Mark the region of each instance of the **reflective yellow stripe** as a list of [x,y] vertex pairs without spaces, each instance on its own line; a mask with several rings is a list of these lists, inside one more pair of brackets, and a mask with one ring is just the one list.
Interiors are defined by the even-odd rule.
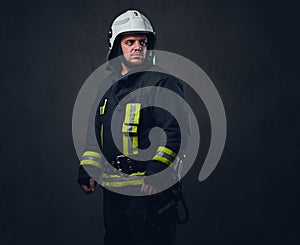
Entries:
[[128,156],[128,143],[129,139],[127,135],[123,134],[123,154],[126,156]]
[[145,171],[143,172],[138,172],[130,174],[130,176],[141,176],[145,175]]
[[127,124],[139,124],[140,112],[141,104],[139,103],[129,103],[126,105],[125,118],[124,123]]
[[124,123],[123,122],[122,131],[122,132],[129,133],[137,133],[137,126],[133,125],[127,125]]
[[107,99],[104,100],[104,105],[102,106],[100,106],[100,115],[103,115],[104,114],[106,105]]
[[[122,128],[123,136],[123,153],[126,157],[130,154],[138,154],[138,138],[136,134],[138,131],[138,127],[140,116],[140,112],[141,104],[139,103],[129,103],[126,105],[125,116]],[[135,134],[134,136],[130,135],[134,133]]]
[[101,168],[101,166],[99,162],[92,160],[82,160],[80,163],[80,165],[91,165],[95,166],[99,168]]
[[103,173],[103,178],[119,178],[122,176],[117,174],[112,175],[114,174],[109,174]]
[[153,158],[153,160],[156,160],[166,164],[169,166],[172,164],[172,161],[168,160],[168,159],[161,156],[155,155]]
[[132,139],[133,150],[133,154],[138,154],[138,137],[137,136],[133,136]]
[[[116,174],[109,174],[103,173],[103,178],[119,178],[123,177],[123,176]],[[137,173],[133,173],[128,176],[132,176],[130,177],[138,176],[144,176],[145,174],[145,172],[135,172]]]
[[138,124],[139,122],[140,114],[140,110],[141,104],[140,103],[136,103],[136,105],[134,115],[135,115],[134,118],[134,124]]
[[130,174],[130,176],[124,176],[117,174],[111,174],[103,173],[103,179],[101,183],[102,186],[111,187],[120,187],[129,186],[140,185],[144,183],[144,181],[143,177],[145,174],[145,172],[138,172]]
[[102,181],[101,184],[103,187],[120,187],[136,185],[141,185],[145,182],[144,181],[143,179],[138,179],[140,180],[134,180],[118,182],[110,182]]
[[161,151],[175,158],[177,154],[175,152],[168,148],[161,146],[159,146],[157,151]]
[[130,121],[130,110],[131,112],[130,108],[131,110],[131,105],[129,102],[126,106],[125,117],[124,123],[129,123]]
[[99,158],[101,158],[101,154],[97,152],[89,151],[85,151],[82,156],[82,157],[87,156],[91,156]]
[[100,140],[101,146],[103,149],[103,124],[101,124],[100,133]]

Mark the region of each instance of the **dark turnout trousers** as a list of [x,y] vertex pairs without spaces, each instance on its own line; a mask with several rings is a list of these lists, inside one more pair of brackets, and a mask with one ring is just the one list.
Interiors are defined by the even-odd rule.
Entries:
[[174,206],[170,208],[159,215],[157,211],[160,208],[170,201],[170,192],[166,191],[161,194],[153,196],[129,196],[118,194],[104,189],[103,197],[104,196],[103,210],[104,214],[104,223],[106,230],[104,241],[104,245],[166,245],[175,245],[176,229],[176,210]]

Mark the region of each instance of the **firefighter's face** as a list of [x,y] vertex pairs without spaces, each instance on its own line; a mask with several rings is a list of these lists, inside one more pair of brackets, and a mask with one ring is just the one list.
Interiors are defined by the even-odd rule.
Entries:
[[127,62],[132,65],[141,65],[144,61],[146,56],[147,46],[147,36],[142,34],[129,34],[122,37],[121,42],[121,46],[124,57]]

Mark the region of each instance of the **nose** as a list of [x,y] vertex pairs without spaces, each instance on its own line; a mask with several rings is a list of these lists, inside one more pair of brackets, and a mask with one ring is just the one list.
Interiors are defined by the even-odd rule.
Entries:
[[135,41],[135,44],[134,49],[138,51],[141,51],[142,50],[142,46],[139,41]]

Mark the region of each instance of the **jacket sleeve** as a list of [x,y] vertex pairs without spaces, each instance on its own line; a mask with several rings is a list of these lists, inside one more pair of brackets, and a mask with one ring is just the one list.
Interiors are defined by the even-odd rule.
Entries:
[[[146,175],[151,175],[159,172],[170,166],[170,167],[174,167],[176,162],[178,159],[178,154],[180,149],[184,151],[184,147],[186,147],[186,143],[190,133],[190,125],[188,111],[185,103],[183,103],[174,96],[170,100],[170,98],[164,103],[168,103],[172,108],[172,110],[177,112],[177,115],[184,119],[184,125],[179,126],[178,122],[173,114],[161,108],[153,108],[153,117],[155,118],[157,126],[163,129],[167,137],[165,145],[160,145],[157,149],[156,153],[150,162],[146,171]],[[175,93],[184,99],[184,91],[182,83],[174,77],[170,77],[163,79],[159,82],[158,86],[168,89]],[[154,100],[164,100],[164,95],[160,92],[159,88],[154,96]]]
[[77,183],[89,186],[89,178],[93,177],[92,178],[97,181],[100,178],[102,165],[101,164],[101,155],[100,151],[97,137],[100,133],[100,121],[99,123],[100,117],[99,110],[101,102],[99,103],[99,98],[98,94],[95,101],[93,104],[89,115],[88,126],[86,134],[86,140],[84,150],[80,162]]

